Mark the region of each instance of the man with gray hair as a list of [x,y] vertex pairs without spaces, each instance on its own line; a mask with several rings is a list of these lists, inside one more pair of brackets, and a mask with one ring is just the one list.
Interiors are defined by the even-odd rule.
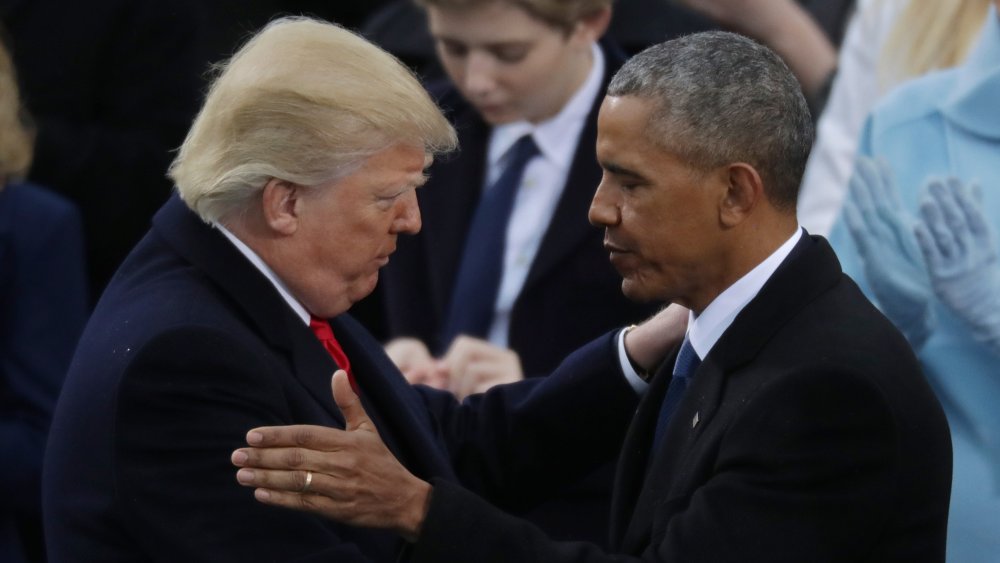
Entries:
[[[292,17],[270,23],[222,67],[170,171],[179,192],[157,213],[150,231],[119,269],[90,319],[68,374],[51,429],[43,475],[45,531],[50,562],[113,562],[394,561],[404,544],[391,532],[345,526],[316,516],[260,505],[233,479],[227,457],[243,441],[247,428],[268,424],[313,424],[345,428],[345,420],[330,398],[330,377],[338,367],[348,374],[391,454],[422,479],[456,481],[497,502],[528,503],[559,483],[613,458],[638,398],[625,378],[593,365],[589,376],[574,368],[536,382],[525,382],[460,405],[450,393],[408,385],[372,336],[343,312],[372,290],[400,235],[417,231],[421,224],[415,193],[434,154],[453,148],[455,132],[415,77],[393,57],[354,34],[330,23]],[[562,440],[565,426],[587,430],[574,440]],[[523,461],[515,468],[500,469],[511,454]],[[610,335],[597,346],[614,349]]]
[[[394,494],[423,490],[411,498],[419,519],[406,525],[375,499],[386,493],[385,485],[344,469],[346,459],[357,465],[357,443],[378,442],[362,406],[343,382],[333,390],[353,432],[322,429],[255,428],[253,447],[239,450],[240,482],[258,488],[257,498],[265,503],[317,512],[340,521],[371,525],[382,518],[413,541],[413,561],[690,562],[943,561],[950,480],[950,443],[946,420],[906,341],[845,276],[826,240],[805,234],[795,219],[796,191],[812,137],[811,121],[800,88],[786,66],[768,49],[736,34],[714,32],[689,36],[647,49],[627,63],[612,81],[598,120],[597,156],[605,172],[590,209],[590,222],[605,229],[605,245],[631,299],[675,302],[691,309],[685,338],[653,376],[621,448],[611,519],[612,555],[589,543],[552,542],[539,529],[502,513],[455,484],[432,479],[426,488],[411,474],[392,484]],[[308,495],[296,491],[304,469],[316,474]],[[393,465],[391,457],[369,459],[370,466]]]

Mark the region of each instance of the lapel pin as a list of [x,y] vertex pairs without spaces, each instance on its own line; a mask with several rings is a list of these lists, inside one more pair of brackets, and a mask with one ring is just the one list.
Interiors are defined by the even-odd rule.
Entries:
[[700,413],[696,412],[692,420],[691,427],[694,428],[697,426],[700,420]]

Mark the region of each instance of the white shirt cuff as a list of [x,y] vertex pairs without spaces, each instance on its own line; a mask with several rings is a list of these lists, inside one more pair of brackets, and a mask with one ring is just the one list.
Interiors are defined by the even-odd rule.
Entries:
[[629,384],[640,397],[648,390],[648,383],[642,379],[634,369],[626,353],[624,341],[624,336],[627,329],[622,329],[616,337],[617,341],[618,355],[621,368],[626,379]]

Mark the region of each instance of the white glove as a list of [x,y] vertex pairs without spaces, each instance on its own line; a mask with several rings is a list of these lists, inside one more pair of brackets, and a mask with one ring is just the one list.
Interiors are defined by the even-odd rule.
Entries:
[[938,298],[957,316],[967,322],[975,338],[1000,354],[1000,261],[995,237],[984,214],[978,186],[974,184],[968,189],[955,177],[946,180],[932,179],[925,186],[920,211],[923,221],[916,226],[915,232],[927,264],[933,289]]
[[935,324],[932,307],[933,293],[921,253],[913,233],[915,218],[903,208],[892,174],[885,161],[859,156],[849,183],[849,193],[844,206],[844,219],[858,250],[867,279],[883,313],[900,329],[915,350],[919,350],[928,338]]

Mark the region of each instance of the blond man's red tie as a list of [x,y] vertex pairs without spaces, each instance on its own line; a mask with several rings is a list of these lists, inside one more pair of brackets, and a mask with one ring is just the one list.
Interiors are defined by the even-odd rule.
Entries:
[[328,321],[311,315],[309,323],[310,328],[333,359],[339,368],[344,370],[347,373],[349,381],[355,393],[360,393],[347,356],[334,335],[331,327]]

